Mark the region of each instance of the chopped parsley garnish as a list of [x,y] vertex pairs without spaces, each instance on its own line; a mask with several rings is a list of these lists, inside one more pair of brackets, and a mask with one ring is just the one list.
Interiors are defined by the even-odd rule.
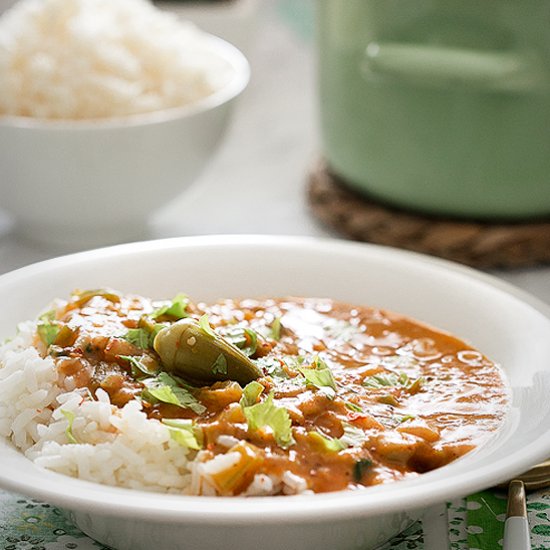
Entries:
[[328,452],[338,452],[345,449],[347,445],[337,438],[330,438],[325,436],[318,432],[314,431],[308,432],[308,437],[318,445]]
[[283,360],[276,357],[270,356],[266,356],[258,358],[254,361],[258,367],[259,367],[267,374],[275,379],[287,379],[288,375],[283,366]]
[[143,349],[148,349],[151,343],[150,334],[146,329],[142,328],[138,328],[134,329],[129,329],[127,333],[122,337],[125,340],[138,348]]
[[257,346],[257,335],[255,331],[249,328],[244,328],[244,332],[246,336],[246,346],[240,349],[248,356],[252,356],[256,352]]
[[123,339],[140,349],[148,349],[153,347],[154,340],[159,331],[169,325],[165,323],[156,323],[152,321],[144,315],[140,319],[138,328],[128,330],[127,333],[122,336]]
[[209,317],[206,313],[200,317],[199,321],[199,325],[202,331],[209,336],[213,338],[216,338],[216,334],[212,328],[209,322]]
[[363,430],[345,422],[343,423],[344,431],[344,435],[339,438],[330,438],[316,431],[312,431],[308,432],[308,437],[316,443],[322,446],[325,451],[338,452],[350,447],[362,447],[364,443],[369,439]]
[[418,378],[408,385],[406,389],[408,393],[413,394],[415,394],[421,390],[424,385],[425,381],[424,377],[419,377],[421,378]]
[[53,344],[60,330],[60,326],[54,322],[44,321],[40,321],[37,325],[37,333],[39,337],[42,341],[48,347]]
[[188,297],[185,294],[181,293],[176,295],[171,302],[155,310],[151,315],[152,319],[156,319],[163,316],[178,320],[189,316],[186,310],[189,303]]
[[347,447],[361,447],[368,439],[368,437],[362,429],[354,426],[346,422],[343,422],[344,431],[344,435],[339,440]]
[[363,412],[363,409],[358,405],[354,403],[349,401],[345,401],[344,404],[348,409],[354,412],[361,413]]
[[306,357],[302,355],[285,355],[283,357],[285,361],[291,368],[296,369],[297,369],[305,363]]
[[168,326],[170,326],[166,323],[155,323],[149,328],[150,332],[150,347],[153,347],[153,343],[156,336],[160,330]]
[[146,365],[145,366],[139,357],[133,356],[119,355],[120,358],[129,362],[132,369],[132,374],[136,377],[140,377],[143,375],[149,376],[153,376],[157,373],[149,370]]
[[244,387],[240,401],[241,407],[249,407],[256,404],[257,398],[260,396],[264,389],[263,385],[256,381],[252,381]]
[[379,403],[390,405],[395,407],[400,405],[397,399],[394,395],[390,394],[386,394],[376,398]]
[[168,427],[172,439],[182,446],[194,450],[200,450],[202,446],[203,435],[200,427],[195,425],[193,421],[189,419],[162,419],[162,423]]
[[215,374],[227,374],[227,360],[223,353],[220,353],[213,364],[211,368],[212,373]]
[[199,402],[188,389],[181,387],[173,377],[166,373],[162,372],[155,378],[146,380],[144,383],[146,387],[142,393],[142,398],[153,403],[160,402],[175,405],[179,407],[189,409],[198,414],[205,412],[206,407]]
[[72,411],[61,409],[61,412],[68,422],[68,425],[65,431],[66,436],[68,440],[71,444],[78,444],[77,440],[74,436],[72,431],[75,418],[75,414]]
[[364,474],[373,464],[371,460],[367,459],[359,459],[355,464],[353,470],[353,476],[355,481],[359,483],[362,479]]
[[393,387],[399,387],[404,388],[411,393],[415,393],[420,390],[425,380],[421,377],[415,380],[411,380],[405,372],[401,372],[398,374],[391,372],[390,373],[378,374],[367,377],[363,382],[363,386],[370,387],[377,389]]
[[271,325],[270,330],[270,335],[273,340],[279,341],[281,337],[281,319],[282,318],[279,317],[275,318]]
[[61,328],[55,320],[55,310],[52,309],[41,314],[38,318],[37,329],[37,333],[42,342],[48,347],[53,344]]
[[272,391],[264,401],[251,406],[244,406],[243,410],[249,429],[255,431],[261,428],[269,427],[271,430],[276,441],[281,447],[285,448],[295,443],[291,429],[291,420],[288,412],[285,408],[276,406],[273,402],[274,395]]
[[44,322],[50,322],[55,320],[55,312],[54,308],[43,313],[38,317],[39,321]]
[[364,386],[376,388],[393,387],[400,385],[400,378],[394,373],[390,373],[388,374],[379,374],[370,376],[366,378],[363,382]]
[[326,363],[318,357],[316,357],[312,367],[302,367],[298,368],[299,372],[305,377],[306,384],[314,386],[326,392],[329,397],[334,397],[336,389],[336,382],[330,369]]
[[254,330],[244,327],[232,327],[228,330],[224,331],[220,331],[223,339],[240,349],[243,353],[249,357],[255,354],[257,347],[258,335]]

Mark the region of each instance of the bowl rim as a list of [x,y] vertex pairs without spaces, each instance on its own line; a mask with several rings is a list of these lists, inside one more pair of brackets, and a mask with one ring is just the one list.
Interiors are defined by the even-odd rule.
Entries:
[[201,30],[202,35],[208,44],[208,50],[214,53],[229,64],[232,69],[232,75],[230,79],[223,87],[204,97],[185,105],[130,115],[99,118],[75,119],[58,119],[40,118],[12,115],[0,115],[0,127],[39,130],[54,130],[86,131],[151,125],[194,116],[216,108],[228,102],[239,95],[249,83],[251,71],[249,62],[243,53],[235,46],[222,38]]
[[[45,470],[39,486],[0,468],[0,486],[45,500],[63,508],[135,520],[225,525],[318,523],[328,520],[340,520],[381,515],[407,509],[416,510],[475,492],[503,481],[543,459],[550,453],[550,429],[541,436],[522,448],[485,466],[470,470],[451,471],[460,460],[416,478],[369,488],[365,490],[279,497],[231,497],[231,506],[227,506],[227,499],[222,497],[200,497],[148,492],[109,486],[77,479]],[[125,244],[76,253],[36,263],[0,276],[0,287],[22,279],[30,279],[45,272],[85,260],[128,256],[143,252],[198,247],[235,246],[284,246],[290,249],[313,250],[334,253],[335,249],[354,254],[398,261],[403,264],[419,263],[430,269],[457,274],[473,282],[498,290],[540,313],[546,322],[550,322],[550,306],[526,292],[493,276],[456,263],[412,252],[371,244],[347,242],[331,238],[253,235],[210,235],[174,238]],[[21,453],[21,460],[29,460]]]

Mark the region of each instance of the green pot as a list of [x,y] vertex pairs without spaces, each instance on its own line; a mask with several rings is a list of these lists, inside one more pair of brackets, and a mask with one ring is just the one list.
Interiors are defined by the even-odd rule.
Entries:
[[516,219],[550,215],[550,0],[318,0],[319,60],[322,132],[324,152],[332,169],[359,191],[404,208],[459,217]]

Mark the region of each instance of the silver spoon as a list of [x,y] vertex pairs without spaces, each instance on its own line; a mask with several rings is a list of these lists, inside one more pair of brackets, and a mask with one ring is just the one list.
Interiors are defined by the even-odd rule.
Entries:
[[523,481],[518,479],[510,481],[508,493],[508,500],[504,533],[503,546],[503,550],[531,550],[529,527],[527,518],[526,499],[525,486]]
[[550,459],[538,464],[526,472],[520,475],[508,484],[502,484],[496,487],[503,489],[508,488],[508,496],[507,517],[505,525],[504,544],[503,550],[531,550],[526,505],[526,491],[531,491],[540,489],[550,486]]
[[550,458],[542,463],[538,464],[526,472],[518,476],[515,479],[522,481],[527,491],[537,490],[550,486]]

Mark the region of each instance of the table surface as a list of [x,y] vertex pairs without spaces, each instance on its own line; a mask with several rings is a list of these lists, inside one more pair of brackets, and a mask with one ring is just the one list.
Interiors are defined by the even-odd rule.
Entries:
[[[251,63],[252,79],[236,110],[231,128],[218,154],[192,188],[153,218],[150,233],[151,238],[206,234],[278,234],[335,237],[314,220],[308,211],[305,195],[305,181],[308,170],[319,154],[318,104],[316,99],[315,62],[310,23],[304,15],[309,2],[294,3],[289,0],[263,0],[259,6],[253,33],[246,44],[241,44]],[[88,539],[83,539],[46,505],[21,497],[0,492],[0,539],[6,543],[3,547],[16,550],[26,548],[98,548]],[[64,251],[45,248],[23,240],[10,230],[10,221],[0,210],[0,273],[55,256]],[[497,276],[520,287],[550,304],[550,266],[530,269],[492,272]],[[475,510],[487,504],[489,496],[472,503],[460,503],[454,506],[455,541],[468,535],[468,545],[472,547],[471,537],[478,534],[469,521],[465,527],[465,512]],[[532,514],[537,514],[539,529],[546,538],[538,541],[538,549],[550,548],[550,529],[545,510],[550,507],[550,495],[543,493],[532,506]],[[408,535],[396,540],[392,548],[423,548],[421,529],[417,526]],[[43,522],[50,522],[56,538],[48,541],[31,524],[37,517]],[[455,542],[453,548],[468,548]],[[495,504],[488,510],[494,515]],[[43,542],[33,544],[41,537]]]

